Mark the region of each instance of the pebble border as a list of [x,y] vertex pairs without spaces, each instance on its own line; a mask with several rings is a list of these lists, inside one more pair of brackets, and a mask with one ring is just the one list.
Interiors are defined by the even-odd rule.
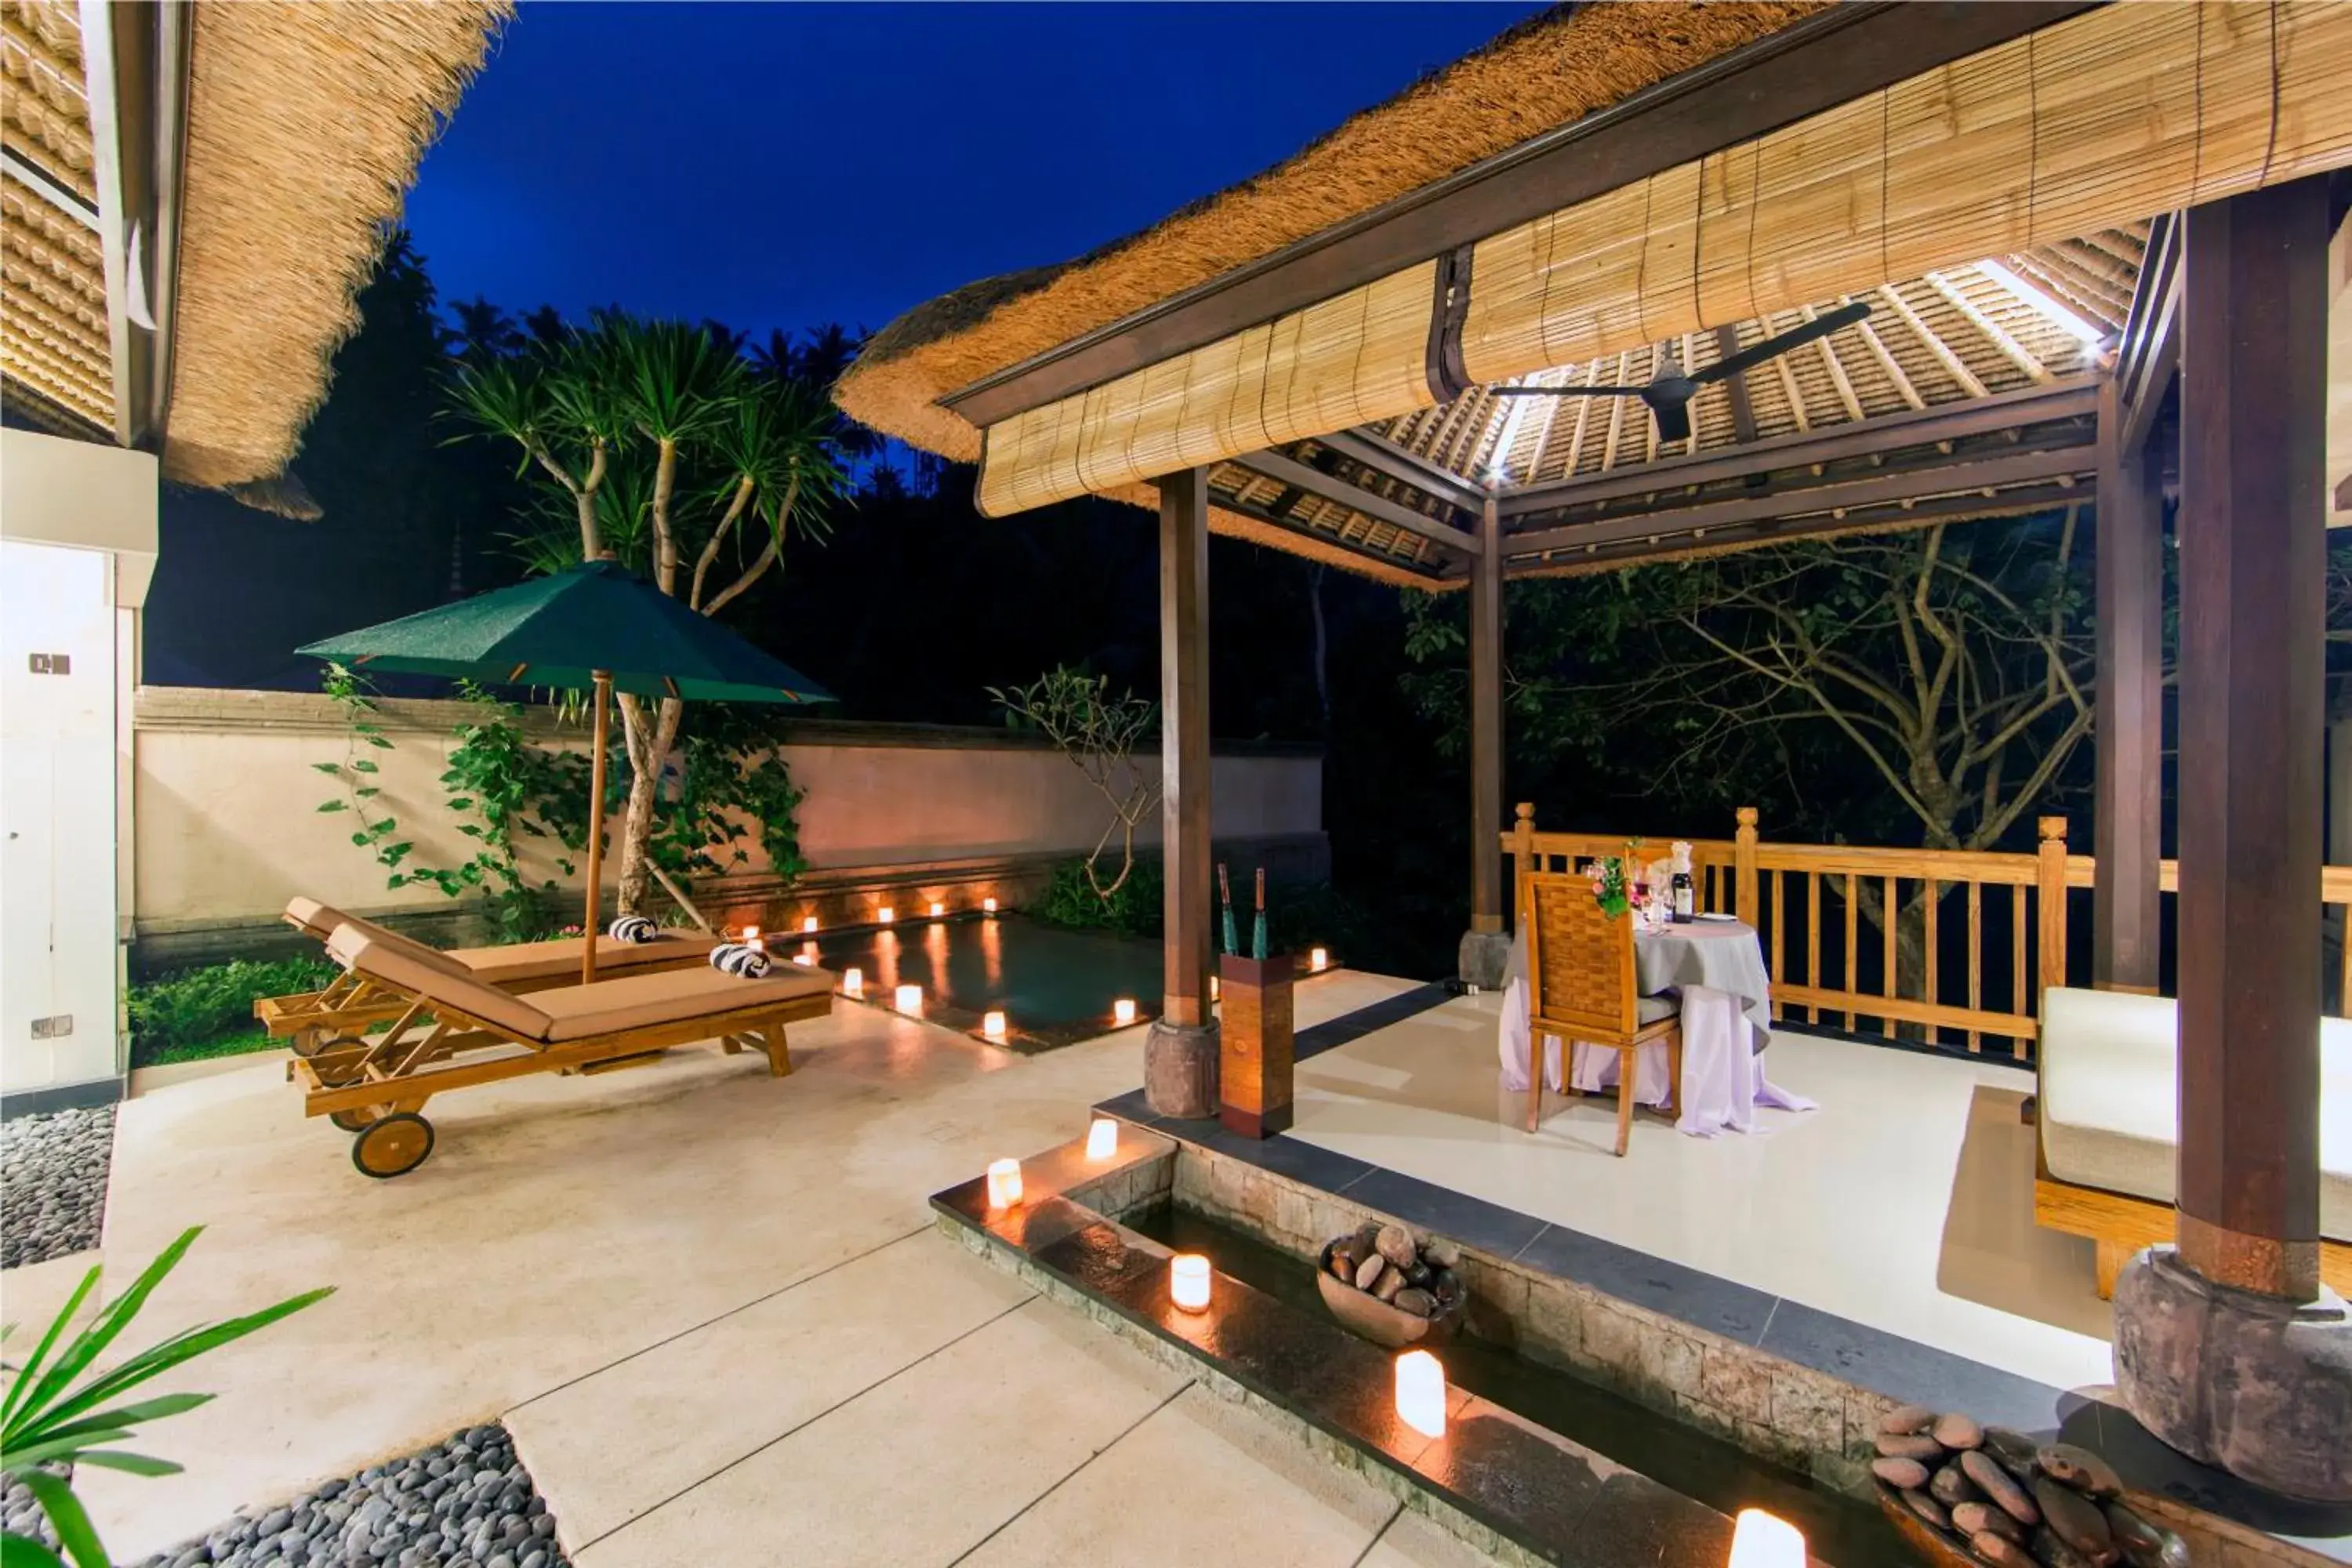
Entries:
[[100,1244],[110,1166],[115,1106],[108,1105],[12,1118],[0,1122],[0,1184],[7,1194],[5,1224],[0,1224],[0,1268],[16,1268],[96,1248]]

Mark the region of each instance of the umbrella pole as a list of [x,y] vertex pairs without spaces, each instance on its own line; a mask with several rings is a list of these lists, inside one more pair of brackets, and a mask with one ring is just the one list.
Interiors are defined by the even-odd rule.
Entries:
[[600,927],[601,881],[608,746],[608,708],[612,677],[609,671],[594,671],[592,782],[587,852],[586,900],[582,970],[582,984],[593,984],[596,977],[595,957]]

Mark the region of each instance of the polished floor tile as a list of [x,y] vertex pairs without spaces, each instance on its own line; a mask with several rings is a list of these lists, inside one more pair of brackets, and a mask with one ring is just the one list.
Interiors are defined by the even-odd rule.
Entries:
[[2011,1068],[1780,1031],[1766,1057],[1774,1081],[1822,1102],[1814,1113],[1760,1111],[1757,1134],[1687,1139],[1661,1118],[1637,1117],[1628,1157],[1613,1158],[1614,1103],[1546,1098],[1539,1131],[1525,1131],[1526,1097],[1500,1091],[1496,1044],[1499,996],[1463,997],[1300,1064],[1295,1138],[1602,1239],[2061,1388],[2097,1387],[2112,1381],[2107,1309],[2095,1296],[2090,1244],[2037,1229],[2032,1215],[2032,1129],[2019,1125],[2016,1108],[2033,1080]]

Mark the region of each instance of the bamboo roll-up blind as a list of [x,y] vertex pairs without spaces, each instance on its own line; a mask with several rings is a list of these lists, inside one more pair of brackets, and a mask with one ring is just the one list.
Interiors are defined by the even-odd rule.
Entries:
[[1600,357],[1681,333],[1748,320],[1982,259],[2061,241],[2352,162],[2352,5],[2326,0],[2283,0],[2278,5],[2132,3],[2093,11],[1727,150],[1522,225],[1477,245],[1463,349],[1469,378],[1482,384]]
[[1265,447],[1413,411],[1433,402],[1425,367],[1437,265],[1432,260],[1072,396],[1011,416],[986,430],[979,501],[984,515],[999,516],[1231,458]]

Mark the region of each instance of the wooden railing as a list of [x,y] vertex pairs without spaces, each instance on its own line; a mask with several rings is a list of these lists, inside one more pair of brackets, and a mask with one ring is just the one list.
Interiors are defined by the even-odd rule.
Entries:
[[[1756,809],[1742,807],[1731,839],[1690,841],[1699,908],[1735,914],[1755,925],[1767,951],[1776,1018],[1955,1044],[1979,1052],[1987,1040],[2006,1041],[2011,1056],[2027,1058],[2038,1036],[2042,992],[2049,986],[2090,984],[2088,973],[2070,973],[2069,903],[2095,882],[2095,859],[2067,850],[2064,817],[2041,817],[2037,850],[2032,854],[1767,843],[1758,837]],[[1523,803],[1500,847],[1519,871],[1572,869],[1600,857],[1628,855],[1643,864],[1664,857],[1668,841],[1604,834],[1538,832],[1531,805]],[[2352,927],[2352,867],[2324,867],[2320,893],[2336,933]],[[2336,1010],[2340,1016],[2352,997],[2352,942],[2339,942]],[[2161,862],[2160,890],[2177,892],[2177,862]]]

